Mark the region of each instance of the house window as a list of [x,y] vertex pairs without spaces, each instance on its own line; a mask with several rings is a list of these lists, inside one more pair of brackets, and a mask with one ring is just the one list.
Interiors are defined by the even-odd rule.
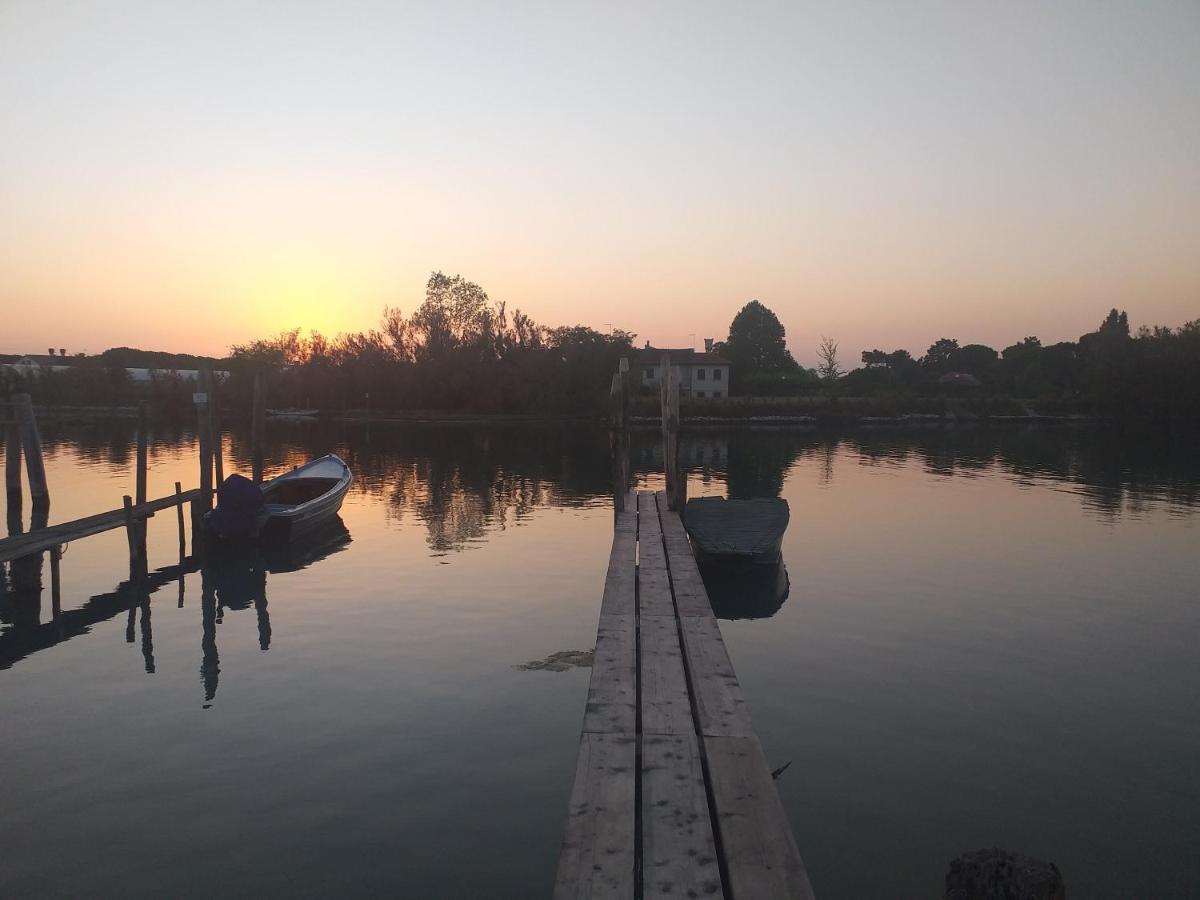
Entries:
[[697,368],[697,380],[706,380],[707,373],[705,368]]
[[713,371],[713,380],[722,380],[722,374],[723,370],[720,368],[715,368]]
[[712,397],[715,398],[721,398],[723,395],[721,391],[713,391],[712,393]]
[[644,371],[644,375],[647,380],[653,380],[655,377],[655,367],[646,367]]
[[705,398],[706,396],[706,392],[704,391],[698,391],[696,395],[699,398]]

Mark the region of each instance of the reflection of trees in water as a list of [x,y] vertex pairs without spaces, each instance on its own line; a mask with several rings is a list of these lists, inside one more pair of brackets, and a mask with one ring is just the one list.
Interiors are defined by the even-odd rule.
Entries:
[[[745,431],[686,433],[681,438],[681,462],[693,476],[725,479],[729,497],[778,497],[788,470],[799,460],[808,460],[816,469],[818,485],[825,486],[836,481],[835,460],[842,452],[855,458],[859,466],[919,465],[929,473],[950,477],[997,470],[1021,481],[1049,480],[1067,484],[1082,497],[1085,507],[1107,517],[1140,510],[1150,503],[1165,502],[1189,508],[1200,504],[1200,442],[1195,437],[1180,439],[1157,433],[1130,434],[1101,428],[981,426],[908,430],[861,430],[849,435],[814,432]],[[661,473],[662,455],[657,432],[637,432],[634,441],[634,463],[642,472]]]
[[416,517],[427,528],[429,546],[438,554],[462,549],[470,542],[527,517],[539,507],[580,505],[611,494],[608,448],[603,431],[590,427],[375,427],[370,431],[360,428],[348,433],[345,444],[347,459],[355,473],[357,489],[384,497],[393,509]]
[[1177,440],[1157,432],[1130,434],[1102,428],[1058,428],[1040,426],[1034,427],[975,427],[939,429],[902,434],[860,434],[848,441],[861,456],[875,458],[918,457],[928,471],[949,476],[999,469],[1023,483],[1046,479],[1071,484],[1082,497],[1085,507],[1110,518],[1126,510],[1136,512],[1152,502],[1165,502],[1191,507],[1200,502],[1200,471],[1196,440]]

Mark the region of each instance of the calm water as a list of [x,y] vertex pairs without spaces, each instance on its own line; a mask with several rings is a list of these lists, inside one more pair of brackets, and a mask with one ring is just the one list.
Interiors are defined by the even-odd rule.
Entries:
[[[63,614],[54,622],[48,591],[0,597],[0,839],[5,849],[0,895],[148,896],[382,894],[417,897],[538,897],[550,893],[589,671],[528,671],[517,667],[557,651],[591,648],[612,529],[606,437],[588,429],[284,426],[272,431],[274,469],[330,449],[343,453],[359,477],[337,527],[289,555],[180,570],[174,512],[150,522],[150,602],[130,590],[124,534],[116,531],[71,544],[62,560]],[[1200,454],[1194,444],[1133,442],[1081,431],[979,430],[842,436],[744,433],[684,438],[692,494],[784,495],[793,509],[782,569],[764,573],[749,587],[706,572],[730,650],[771,764],[793,763],[778,784],[820,898],[940,896],[947,860],[963,851],[996,844],[1057,861],[1073,897],[1194,896],[1200,883],[1200,604]],[[122,426],[46,426],[53,523],[111,507],[132,490],[132,431]],[[162,432],[151,447],[151,495],[196,483],[192,435]],[[649,434],[633,443],[640,481],[660,484],[658,450]],[[226,469],[247,469],[244,443],[234,434]]]

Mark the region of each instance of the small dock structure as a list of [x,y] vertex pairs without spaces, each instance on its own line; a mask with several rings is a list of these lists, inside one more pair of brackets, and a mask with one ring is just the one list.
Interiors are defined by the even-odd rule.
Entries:
[[727,898],[813,898],[810,883],[715,618],[679,514],[665,492],[630,492],[616,503],[615,532],[602,599],[594,661],[584,717],[575,776],[555,882],[555,900],[574,898]]

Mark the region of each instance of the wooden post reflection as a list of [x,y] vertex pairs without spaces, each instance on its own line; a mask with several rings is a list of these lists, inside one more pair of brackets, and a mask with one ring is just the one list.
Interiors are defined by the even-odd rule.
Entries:
[[205,565],[201,570],[202,630],[202,660],[200,669],[201,681],[204,693],[205,706],[210,705],[215,696],[218,687],[220,667],[216,639],[217,607],[215,589],[209,569]]

